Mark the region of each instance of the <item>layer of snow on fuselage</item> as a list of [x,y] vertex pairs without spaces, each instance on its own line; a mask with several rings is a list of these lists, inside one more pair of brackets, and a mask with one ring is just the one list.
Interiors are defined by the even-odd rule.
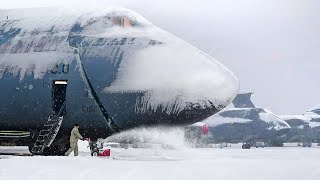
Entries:
[[[301,115],[280,115],[279,117],[284,120],[286,121],[293,120],[300,120],[306,123],[312,128],[316,127],[320,127],[320,122],[315,121],[311,121],[315,119],[320,119],[320,115],[313,113],[309,113],[311,114]],[[300,126],[299,127],[299,128],[303,129],[303,125],[302,125]]]
[[264,113],[259,113],[260,119],[268,123],[268,124],[272,124],[273,126],[269,129],[273,128],[277,130],[290,128],[290,125],[285,121],[281,119],[274,114],[270,111],[266,109],[262,109],[266,112]]
[[316,105],[306,112],[309,112],[320,111],[320,104],[319,104],[317,105]]
[[69,64],[74,58],[74,54],[69,53],[45,52],[39,52],[35,53],[30,53],[4,54],[0,54],[0,79],[5,71],[5,73],[10,73],[15,76],[20,75],[19,79],[21,80],[27,75],[33,75],[35,79],[42,78],[49,69],[49,68],[53,68],[56,64],[63,63]]
[[[147,92],[145,98],[140,103],[147,107],[156,110],[158,106],[165,106],[168,112],[178,113],[186,107],[190,103],[199,105],[202,107],[210,106],[210,102],[214,103],[215,107],[224,107],[229,104],[238,92],[239,84],[234,74],[216,60],[207,56],[196,48],[181,40],[168,34],[169,41],[162,41],[164,44],[147,48],[137,52],[131,56],[124,59],[124,62],[120,66],[118,76],[111,86],[106,88],[106,91],[117,92],[138,91]],[[164,36],[163,33],[159,32],[159,35]],[[167,105],[163,103],[168,103]]]
[[230,111],[247,111],[248,114],[251,110],[263,110],[263,111],[259,113],[260,120],[265,122],[272,126],[269,129],[275,128],[273,129],[279,130],[283,129],[290,128],[290,125],[286,122],[278,117],[268,110],[267,109],[257,108],[229,108],[222,111],[217,114],[210,117],[204,120],[203,122],[213,127],[224,124],[241,123],[248,123],[254,120],[252,119],[240,117],[224,117],[219,114],[222,113]]
[[[316,127],[320,127],[320,122],[313,122],[312,121],[308,122],[309,124],[308,125],[312,128]],[[303,127],[302,126],[302,128],[303,128]]]
[[202,122],[199,122],[192,124],[192,126],[196,126],[201,127],[207,125],[206,123]]
[[241,118],[229,118],[216,115],[215,115],[213,116],[212,116],[204,120],[203,122],[207,124],[208,126],[213,127],[214,127],[225,124],[242,123],[248,123],[252,121],[253,120]]
[[111,24],[112,21],[106,17],[121,17],[125,16],[141,27],[150,25],[150,23],[142,17],[132,11],[123,8],[111,7],[107,8],[96,8],[92,9],[88,8],[77,9],[61,8],[36,8],[24,9],[0,10],[0,29],[3,34],[13,29],[19,30],[20,33],[10,39],[10,46],[18,46],[17,44],[23,42],[25,46],[35,47],[29,44],[39,43],[41,45],[43,37],[52,37],[56,36],[60,38],[65,38],[58,44],[56,44],[53,50],[48,48],[40,52],[26,51],[26,47],[22,47],[24,51],[17,53],[13,53],[9,50],[0,55],[0,79],[4,72],[15,75],[20,74],[20,81],[27,75],[34,75],[34,78],[41,78],[48,69],[53,67],[57,63],[70,61],[74,59],[71,54],[73,53],[73,48],[70,47],[66,37],[70,34],[71,28],[77,23],[85,27],[81,33],[85,36],[96,36],[101,33],[101,37],[108,32],[117,30],[118,33],[129,33],[133,30],[129,28],[125,28],[121,31],[117,28],[112,27],[112,24],[109,28],[103,27],[98,27],[96,22],[109,20]]
[[[65,31],[69,32],[72,27],[75,23],[79,23],[80,25],[85,26],[94,22],[101,19],[105,19],[108,17],[122,17],[126,16],[132,21],[136,23],[140,26],[148,26],[152,24],[141,16],[133,11],[124,8],[118,7],[94,8],[73,8],[53,7],[48,8],[36,8],[20,9],[4,10],[0,10],[0,21],[8,21],[15,20],[12,24],[15,28],[21,28],[22,32],[30,32],[36,30],[40,32],[61,32]],[[99,35],[98,31],[106,33],[107,29],[103,27],[99,27],[95,26],[91,31],[84,32],[84,34],[82,35],[95,36]],[[6,26],[9,28],[11,26]]]
[[[146,92],[145,96],[136,103],[144,109],[136,109],[141,112],[150,109],[155,111],[160,107],[165,107],[166,113],[178,113],[185,109],[188,105],[193,104],[198,107],[211,107],[213,102],[215,108],[222,108],[229,104],[239,91],[239,83],[234,74],[220,63],[187,43],[169,33],[154,26],[142,17],[131,11],[120,8],[110,8],[103,10],[77,10],[36,8],[34,11],[32,9],[22,10],[12,10],[0,11],[0,16],[5,14],[14,19],[18,19],[11,25],[17,28],[21,28],[21,32],[25,32],[30,33],[35,30],[41,33],[52,30],[56,34],[69,32],[74,24],[86,25],[80,35],[99,37],[136,37],[141,37],[151,40],[157,40],[162,43],[154,46],[137,50],[131,54],[125,54],[118,71],[117,77],[110,87],[106,87],[106,91],[119,92]],[[109,16],[126,16],[138,24],[132,28],[123,28],[120,32],[118,27],[114,27],[106,28],[101,21]],[[29,64],[35,66],[42,66],[40,62]]]
[[278,115],[280,118],[286,121],[287,120],[298,119],[304,121],[308,121],[312,120],[312,117],[311,116],[301,115]]

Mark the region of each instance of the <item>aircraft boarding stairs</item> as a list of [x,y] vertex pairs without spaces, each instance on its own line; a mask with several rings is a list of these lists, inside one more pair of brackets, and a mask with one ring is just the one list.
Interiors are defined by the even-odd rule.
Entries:
[[37,138],[31,151],[34,154],[42,154],[45,148],[50,146],[58,133],[62,123],[63,118],[62,114],[66,107],[65,101],[61,107],[58,113],[53,113],[50,117],[49,115],[48,121],[44,125]]

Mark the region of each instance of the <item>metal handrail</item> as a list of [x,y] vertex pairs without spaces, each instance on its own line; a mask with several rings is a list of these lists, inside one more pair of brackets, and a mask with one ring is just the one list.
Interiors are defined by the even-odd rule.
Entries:
[[57,114],[56,114],[53,116],[59,117],[60,117],[60,116],[66,107],[66,103],[65,100]]

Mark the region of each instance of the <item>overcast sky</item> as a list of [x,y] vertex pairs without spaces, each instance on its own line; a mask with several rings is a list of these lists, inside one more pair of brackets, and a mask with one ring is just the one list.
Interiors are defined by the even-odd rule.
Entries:
[[154,24],[172,33],[199,48],[217,59],[234,72],[240,81],[242,92],[251,91],[255,93],[253,99],[254,103],[258,106],[267,108],[278,114],[300,114],[314,105],[320,103],[320,0],[314,0],[0,0],[0,9],[14,8],[60,6],[120,6],[129,8],[141,14]]

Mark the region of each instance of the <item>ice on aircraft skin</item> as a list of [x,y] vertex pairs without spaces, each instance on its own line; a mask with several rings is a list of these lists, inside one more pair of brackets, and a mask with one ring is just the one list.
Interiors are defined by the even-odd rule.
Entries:
[[[35,9],[11,10],[0,10],[0,84],[10,84],[9,79],[14,79],[16,89],[19,83],[34,82],[31,92],[44,93],[35,84],[43,81],[62,80],[68,80],[67,98],[68,116],[69,120],[65,120],[65,127],[71,126],[73,119],[95,118],[92,113],[100,117],[104,107],[108,115],[103,118],[111,118],[120,130],[142,125],[169,124],[190,124],[201,120],[219,111],[230,103],[238,92],[239,82],[233,73],[217,61],[191,45],[152,24],[136,13],[122,8],[93,9],[77,9],[37,8]],[[50,106],[50,99],[44,103],[44,99],[35,98],[36,103]],[[99,128],[106,126],[105,122],[95,120]],[[91,99],[83,101],[85,92],[89,92]],[[111,135],[107,132],[103,132],[104,136]],[[88,107],[82,103],[92,103]],[[46,117],[46,112],[41,112],[43,117]],[[18,99],[17,102],[24,103],[22,99]],[[88,124],[88,120],[83,120],[84,124]]]

